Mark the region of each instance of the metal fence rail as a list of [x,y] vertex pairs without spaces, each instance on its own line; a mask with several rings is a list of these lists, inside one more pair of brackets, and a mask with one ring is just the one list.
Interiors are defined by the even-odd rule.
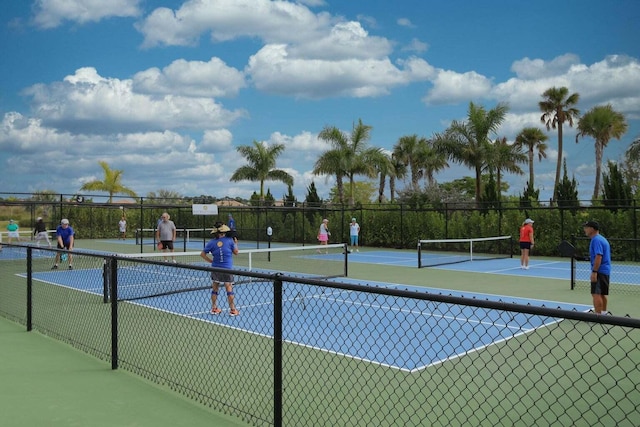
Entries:
[[[240,316],[210,315],[210,291],[198,291],[133,301],[117,301],[118,286],[124,277],[138,277],[140,284],[149,281],[146,270],[155,264],[141,259],[136,269],[122,267],[118,256],[75,251],[72,270],[50,270],[53,250],[28,248],[16,245],[3,250],[23,250],[24,257],[0,262],[0,314],[68,343],[112,364],[114,368],[127,369],[223,412],[240,418],[253,425],[320,426],[490,426],[543,425],[636,426],[640,415],[640,321],[636,319],[501,302],[315,280],[289,276],[235,271]],[[168,263],[166,267],[180,274],[183,280],[208,283],[210,267]],[[105,270],[109,275],[110,303],[104,303]]]

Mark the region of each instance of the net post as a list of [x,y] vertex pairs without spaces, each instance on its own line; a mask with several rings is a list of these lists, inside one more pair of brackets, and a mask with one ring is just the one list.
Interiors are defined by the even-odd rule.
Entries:
[[344,243],[343,245],[344,263],[344,277],[348,277],[348,243]]
[[111,281],[110,272],[110,267],[107,257],[103,261],[103,303],[109,303],[110,295],[109,297],[110,289],[110,279]]
[[273,282],[274,290],[274,380],[274,427],[282,427],[283,382],[282,358],[283,350],[282,310],[283,296],[283,283],[278,274]]
[[418,267],[419,269],[422,268],[422,260],[421,262],[422,254],[422,246],[420,241],[419,240],[417,245],[418,261]]
[[470,261],[473,261],[473,240],[470,240]]
[[573,257],[572,255],[570,265],[570,290],[574,290],[575,288],[576,265],[576,260],[574,255]]

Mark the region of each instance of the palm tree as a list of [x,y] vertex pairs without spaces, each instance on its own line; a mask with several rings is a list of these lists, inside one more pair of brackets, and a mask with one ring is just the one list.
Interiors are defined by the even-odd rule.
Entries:
[[508,144],[506,137],[503,137],[496,140],[490,147],[488,167],[489,171],[495,171],[496,175],[497,199],[500,200],[502,191],[501,186],[502,171],[504,171],[521,175],[524,173],[518,165],[520,163],[525,163],[527,160],[527,156],[522,152],[522,148],[515,144]]
[[335,127],[325,127],[319,134],[319,138],[330,143],[332,148],[321,155],[314,167],[313,174],[331,174],[336,176],[339,202],[344,203],[343,185],[342,180],[346,177],[349,181],[349,205],[354,205],[354,179],[356,175],[365,175],[369,177],[375,177],[377,173],[377,167],[385,162],[384,154],[381,148],[374,148],[368,147],[368,141],[370,137],[371,127],[363,124],[360,118],[358,123],[354,124],[351,134],[346,134]]
[[534,188],[534,168],[533,163],[536,150],[539,161],[547,157],[546,151],[549,146],[544,142],[548,140],[548,136],[543,133],[539,128],[526,127],[516,136],[515,143],[518,147],[527,149],[529,170],[529,182],[532,188]]
[[578,132],[576,136],[576,144],[580,137],[591,136],[595,141],[595,148],[596,170],[594,191],[592,200],[596,200],[599,194],[602,162],[604,149],[612,138],[620,139],[626,132],[628,127],[623,114],[614,110],[610,104],[604,106],[598,106],[594,107],[582,116],[579,121],[577,126]]
[[579,117],[579,110],[574,107],[577,103],[579,99],[579,93],[574,93],[568,96],[569,90],[565,87],[558,88],[553,87],[546,90],[543,94],[544,100],[539,102],[539,108],[543,113],[541,117],[541,122],[545,124],[548,130],[557,128],[558,136],[558,156],[554,186],[553,201],[557,200],[557,186],[560,181],[560,176],[563,154],[563,125],[566,121],[570,126],[573,126],[573,119]]
[[446,153],[437,149],[437,148],[432,140],[426,140],[424,144],[420,148],[418,155],[418,162],[422,167],[423,171],[423,175],[426,180],[428,186],[433,186],[435,183],[435,174],[441,171],[449,166]]
[[248,145],[236,147],[238,152],[247,159],[249,165],[242,166],[235,171],[230,179],[233,182],[245,180],[260,182],[260,189],[259,198],[260,202],[264,202],[264,182],[267,180],[279,181],[289,186],[293,186],[294,180],[292,176],[284,170],[275,169],[277,157],[284,151],[285,147],[283,144],[275,144],[270,146],[265,143],[253,140],[253,146]]
[[470,102],[468,112],[468,122],[453,121],[444,134],[437,134],[434,138],[434,143],[437,150],[447,153],[449,158],[474,170],[475,174],[475,196],[476,206],[480,206],[482,190],[482,182],[481,178],[482,170],[488,165],[489,139],[489,133],[495,133],[505,117],[509,107],[505,104],[499,103],[492,109],[488,111],[483,107]]
[[88,182],[82,185],[81,190],[88,191],[100,191],[109,193],[109,198],[108,202],[112,203],[114,194],[125,194],[131,197],[137,197],[136,193],[132,190],[122,185],[121,180],[123,172],[122,170],[111,169],[106,161],[98,161],[104,172],[104,181],[96,180]]
[[640,161],[640,138],[636,138],[630,145],[626,151],[625,154],[628,160],[633,161]]
[[391,168],[392,172],[389,176],[390,197],[390,201],[395,202],[396,182],[397,179],[403,179],[406,177],[407,171],[406,165],[402,162],[393,154],[391,156]]
[[391,154],[384,152],[383,154],[384,160],[377,167],[378,172],[379,176],[378,195],[378,203],[382,203],[384,200],[384,194],[386,182],[387,177],[391,178],[394,173]]
[[397,160],[409,168],[411,179],[412,190],[416,193],[419,189],[419,180],[423,175],[421,160],[425,157],[422,152],[425,144],[426,146],[426,139],[413,134],[408,136],[402,136],[395,145],[393,150],[393,154]]

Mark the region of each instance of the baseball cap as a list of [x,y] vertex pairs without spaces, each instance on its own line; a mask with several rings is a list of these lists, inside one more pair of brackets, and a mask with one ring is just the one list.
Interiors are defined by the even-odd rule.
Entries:
[[356,218],[354,217],[350,220],[352,221],[356,221]]
[[528,219],[525,219],[524,223],[527,224],[531,224],[535,222],[530,218],[526,218]]
[[590,227],[596,230],[599,230],[599,223],[595,221],[588,221],[583,224],[583,227]]
[[61,224],[69,224],[69,220],[65,218],[66,219],[63,219],[61,220]]
[[42,219],[42,217],[37,217],[37,221],[43,220]]

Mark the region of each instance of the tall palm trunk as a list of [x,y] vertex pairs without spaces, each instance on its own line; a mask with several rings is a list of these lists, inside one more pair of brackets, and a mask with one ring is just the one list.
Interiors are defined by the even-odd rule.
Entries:
[[558,188],[560,181],[560,176],[562,163],[563,151],[563,125],[562,121],[558,121],[558,155],[556,171],[554,186],[553,197],[553,202],[557,201],[558,193]]
[[533,164],[534,160],[534,152],[532,144],[531,146],[530,144],[528,152],[529,164],[529,184],[530,182],[532,188],[534,188],[534,168]]
[[384,173],[380,173],[379,181],[378,198],[378,202],[382,204],[384,197],[384,193],[386,181],[386,177]]
[[601,169],[603,154],[604,144],[600,141],[596,140],[595,145],[596,169],[595,183],[594,185],[593,200],[597,199],[599,195],[601,174]]
[[389,180],[390,190],[390,201],[393,202],[395,201],[395,196],[396,178],[393,176],[391,176]]

